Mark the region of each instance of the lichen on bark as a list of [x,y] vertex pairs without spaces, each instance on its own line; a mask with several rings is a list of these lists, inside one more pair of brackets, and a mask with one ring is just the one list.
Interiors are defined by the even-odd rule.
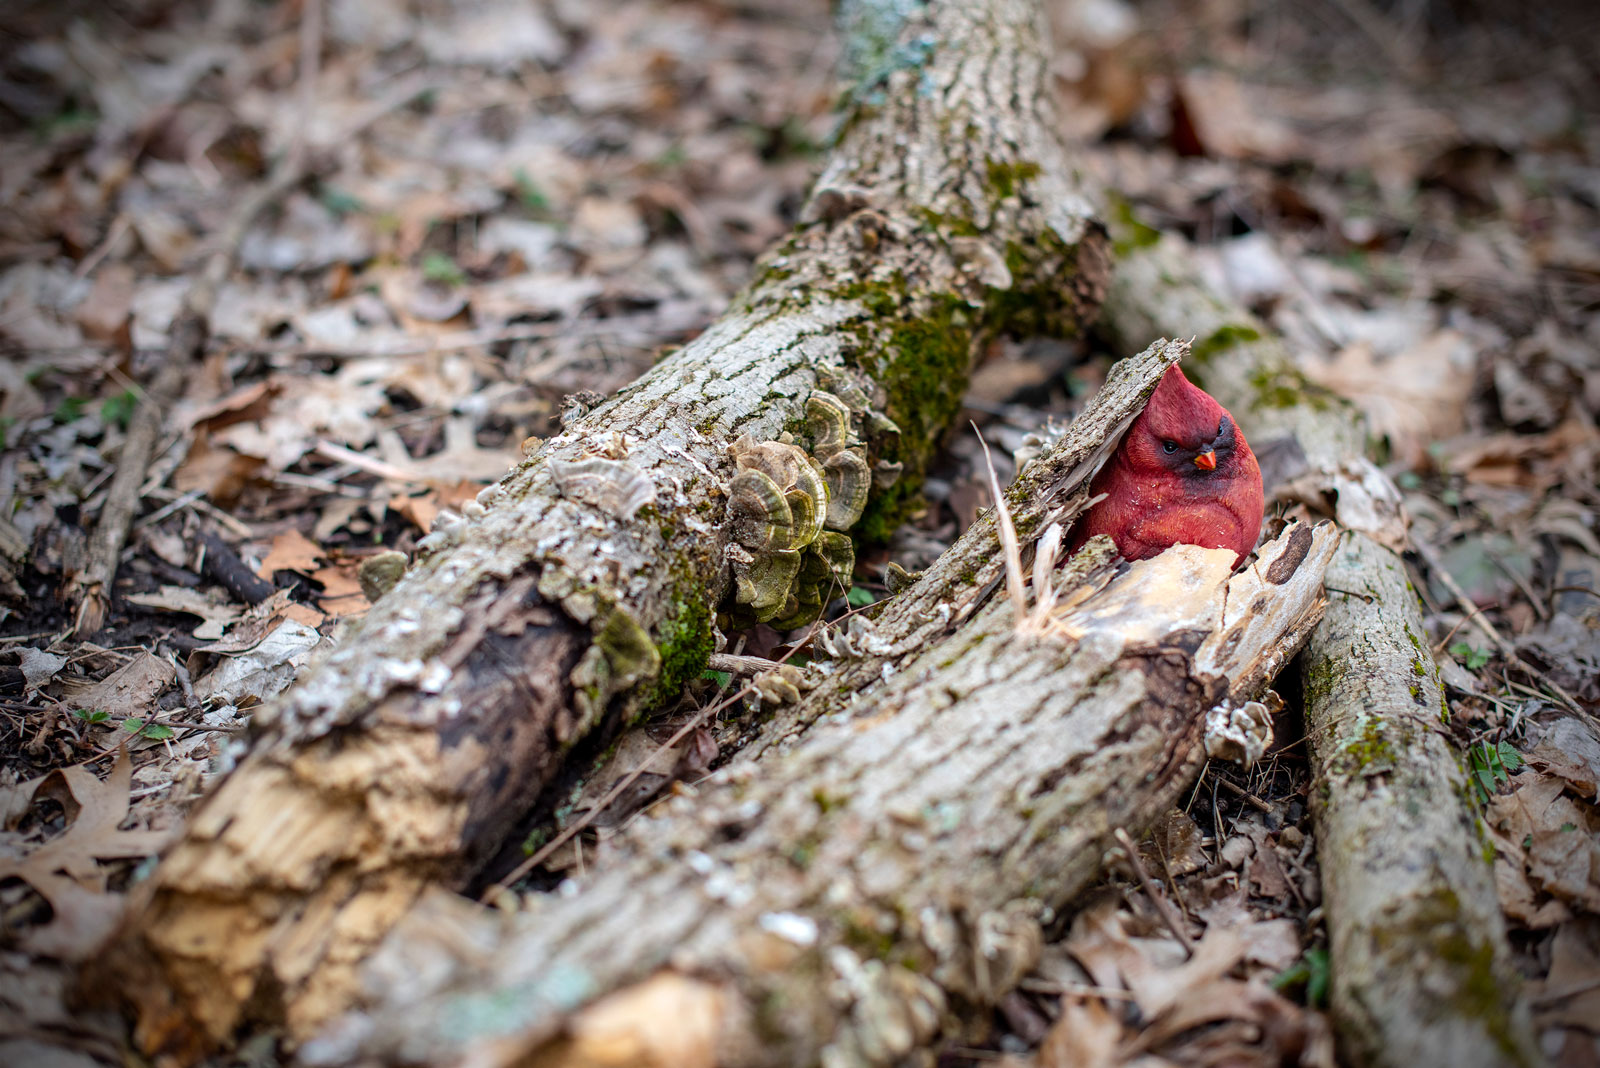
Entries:
[[[850,112],[795,233],[763,261],[727,314],[620,393],[562,431],[458,515],[443,516],[420,557],[348,641],[260,718],[261,733],[142,890],[99,981],[135,1007],[145,1050],[195,1052],[224,1042],[247,1020],[307,1033],[352,995],[356,965],[410,899],[432,881],[460,886],[496,847],[587,730],[628,720],[698,670],[709,648],[709,618],[730,590],[727,446],[742,435],[771,442],[801,426],[813,390],[860,394],[866,453],[876,475],[866,514],[848,534],[883,536],[917,485],[979,345],[1010,326],[1048,321],[1067,333],[1088,320],[1106,283],[1106,240],[1058,144],[1046,78],[1047,36],[1043,12],[1022,0],[889,5],[896,44]],[[282,848],[282,827],[295,827],[295,849]]]

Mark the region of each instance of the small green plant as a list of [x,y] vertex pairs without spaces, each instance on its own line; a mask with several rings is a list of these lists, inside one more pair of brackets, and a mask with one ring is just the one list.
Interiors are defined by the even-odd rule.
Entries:
[[1271,987],[1281,992],[1292,989],[1303,988],[1306,1006],[1314,1008],[1326,1008],[1331,971],[1328,950],[1323,947],[1314,947],[1307,950],[1300,960],[1271,980]]
[[724,671],[706,669],[702,671],[700,678],[713,680],[720,687],[725,687],[729,685],[732,678],[731,673]]
[[101,404],[100,413],[102,422],[107,425],[116,425],[125,432],[138,405],[139,396],[135,390],[127,389],[109,398]]
[[851,608],[860,608],[875,603],[877,598],[870,590],[857,586],[849,590],[847,596],[847,602]]
[[1486,740],[1471,747],[1468,751],[1470,777],[1480,802],[1486,804],[1497,791],[1499,785],[1509,780],[1509,774],[1521,768],[1524,762],[1519,752],[1509,743],[1503,740],[1493,745]]
[[52,414],[55,421],[62,424],[72,423],[82,416],[86,403],[83,398],[73,397],[66,397],[61,400]]
[[139,718],[131,717],[123,721],[122,728],[135,738],[157,741],[167,740],[175,736],[172,728],[165,725],[146,721]]
[[1480,669],[1490,661],[1492,654],[1486,650],[1481,650],[1470,646],[1463,640],[1450,646],[1448,650],[1451,655],[1462,661],[1467,670],[1475,671]]
[[109,721],[109,713],[103,709],[94,709],[76,708],[71,710],[74,716],[90,724],[101,724]]
[[424,279],[431,282],[453,287],[463,285],[466,281],[465,274],[455,261],[445,254],[435,251],[428,251],[422,258],[421,269]]
[[653,165],[659,170],[672,170],[683,166],[688,160],[687,152],[681,141],[675,141],[656,158]]
[[365,211],[365,204],[357,197],[348,191],[336,186],[323,184],[318,188],[318,201],[332,214],[341,217]]
[[550,212],[550,205],[547,197],[539,186],[524,168],[518,168],[514,174],[517,198],[528,213],[535,218],[546,218]]
[[548,827],[537,827],[530,832],[523,842],[521,848],[524,854],[530,856],[545,844],[552,835]]

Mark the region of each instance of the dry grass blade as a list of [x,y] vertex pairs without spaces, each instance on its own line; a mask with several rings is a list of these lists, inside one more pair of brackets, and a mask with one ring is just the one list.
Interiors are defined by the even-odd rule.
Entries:
[[997,524],[1005,558],[1006,582],[1008,594],[1013,606],[1016,624],[1020,629],[1026,620],[1027,608],[1024,584],[1025,573],[1015,528],[998,481],[989,447],[975,424],[971,424],[983,450],[989,485],[996,513]]

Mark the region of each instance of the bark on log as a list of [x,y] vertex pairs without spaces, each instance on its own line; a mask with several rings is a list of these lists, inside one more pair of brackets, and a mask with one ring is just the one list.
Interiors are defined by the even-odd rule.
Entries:
[[1180,329],[1195,336],[1195,377],[1234,414],[1259,454],[1276,457],[1297,496],[1320,502],[1347,528],[1326,574],[1331,602],[1303,655],[1305,705],[1314,779],[1312,795],[1332,960],[1332,1011],[1344,1055],[1354,1063],[1399,1068],[1436,1064],[1474,1066],[1540,1064],[1517,987],[1480,822],[1461,760],[1439,727],[1448,714],[1416,598],[1398,552],[1406,540],[1397,490],[1365,457],[1365,428],[1352,408],[1299,376],[1280,341],[1244,309],[1207,287],[1185,242],[1171,237],[1120,260],[1104,313],[1111,330],[1127,344]]
[[[760,262],[755,279],[725,316],[691,344],[540,449],[460,517],[442,517],[409,574],[373,607],[361,630],[268,714],[259,736],[144,887],[108,960],[85,982],[133,1005],[140,1048],[193,1056],[252,1020],[303,1034],[347,1003],[358,963],[430,882],[462,883],[495,848],[577,739],[626,719],[697,672],[711,649],[714,615],[730,586],[730,559],[758,595],[785,576],[803,526],[824,565],[801,573],[795,612],[848,563],[849,537],[881,538],[914,491],[926,460],[958,407],[972,353],[998,331],[1073,333],[1097,305],[1107,270],[1106,243],[1059,145],[1046,84],[1048,48],[1044,14],[1026,0],[848,5],[860,78],[852,111],[794,235]],[[731,441],[771,442],[794,430],[834,480],[871,473],[866,509],[829,511],[812,481],[783,506],[788,525],[754,523],[751,495],[730,504]],[[822,389],[848,409],[848,439],[808,431],[808,400],[835,414]],[[806,507],[851,530],[824,535]],[[817,470],[780,449],[801,482]],[[744,607],[789,613],[788,597]]]
[[922,646],[897,672],[758,761],[750,753],[620,836],[619,850],[575,892],[544,896],[530,914],[506,918],[440,894],[425,900],[396,930],[365,971],[368,1005],[300,1048],[308,1064],[466,1065],[625,1064],[639,1066],[886,1065],[926,1045],[960,1006],[991,1005],[1027,972],[1042,942],[1040,925],[1095,877],[1118,828],[1144,828],[1179,798],[1203,765],[1202,719],[1225,700],[1241,702],[1293,653],[1322,612],[1322,572],[1337,543],[1332,525],[1292,527],[1265,548],[1256,564],[1233,576],[1231,551],[1179,546],[1151,560],[1087,572],[1082,554],[1069,568],[1079,579],[1054,608],[1032,609],[1021,624],[1010,600],[998,595],[953,633]]

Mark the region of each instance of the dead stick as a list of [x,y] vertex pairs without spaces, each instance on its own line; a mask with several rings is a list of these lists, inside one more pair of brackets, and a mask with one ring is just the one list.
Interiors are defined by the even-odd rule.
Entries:
[[1114,836],[1128,856],[1130,865],[1142,887],[1166,925],[1186,951],[1186,955],[1193,956],[1194,944],[1170,900],[1158,891],[1153,880],[1144,866],[1136,846],[1126,830],[1119,827],[1114,831]]
[[1516,665],[1541,684],[1569,710],[1582,719],[1593,728],[1600,729],[1600,722],[1546,673],[1523,658],[1513,643],[1504,638],[1445,567],[1430,547],[1419,540],[1412,543],[1418,554],[1447,589],[1469,619],[1491,642],[1508,663]]

